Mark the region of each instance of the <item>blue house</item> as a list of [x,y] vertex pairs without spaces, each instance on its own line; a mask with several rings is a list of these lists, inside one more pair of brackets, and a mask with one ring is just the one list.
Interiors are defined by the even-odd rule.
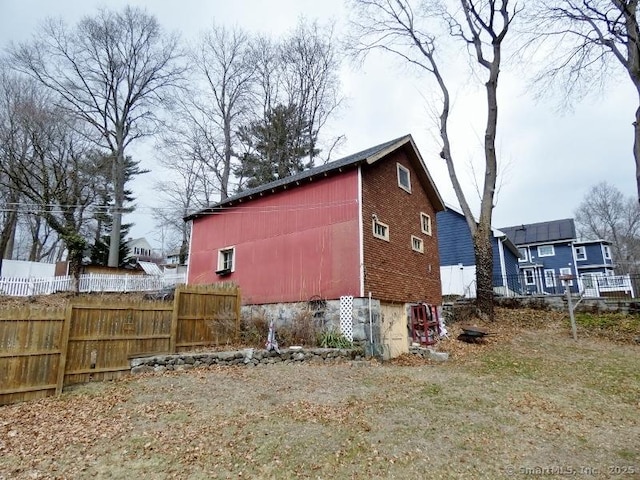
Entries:
[[[576,240],[576,233],[573,219],[562,219],[558,220],[501,228],[518,247],[520,253],[519,266],[525,293],[531,294],[542,293],[562,293],[564,287],[558,277],[562,275],[577,278],[578,274],[574,254],[573,245]],[[572,289],[577,292],[577,282],[571,281]]]
[[[544,294],[563,293],[566,282],[574,293],[580,292],[587,296],[601,296],[609,292],[625,292],[633,297],[633,289],[628,276],[615,276],[610,244],[607,240],[577,241],[574,219],[562,219],[551,221],[501,228],[513,241],[520,251],[519,268],[524,292],[528,294]],[[570,280],[561,280],[570,275]]]
[[[470,231],[464,215],[456,209],[448,205],[445,211],[438,212],[436,216],[441,277],[442,294],[472,297],[476,296],[476,269],[473,243]],[[515,244],[500,230],[492,229],[494,290],[497,294],[506,295],[520,294],[522,289],[520,282],[518,263],[518,250]]]

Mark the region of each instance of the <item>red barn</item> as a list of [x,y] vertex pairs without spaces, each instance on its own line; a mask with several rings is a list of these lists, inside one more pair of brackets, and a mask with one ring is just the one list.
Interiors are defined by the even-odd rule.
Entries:
[[310,170],[241,193],[184,218],[193,221],[189,257],[188,284],[233,281],[240,286],[244,304],[265,304],[305,302],[312,298],[337,299],[342,296],[365,297],[369,295],[383,302],[401,304],[420,302],[441,304],[440,274],[435,214],[444,209],[443,201],[411,136],[407,135]]

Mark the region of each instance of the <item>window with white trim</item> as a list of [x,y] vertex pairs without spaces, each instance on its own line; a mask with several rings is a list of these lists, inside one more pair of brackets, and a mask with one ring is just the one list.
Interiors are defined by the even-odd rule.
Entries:
[[535,285],[535,281],[534,270],[532,269],[526,269],[522,271],[524,276],[525,285],[532,286],[530,285]]
[[373,236],[382,240],[389,241],[389,226],[381,222],[374,218],[372,224],[373,232]]
[[[559,269],[560,276],[572,276],[573,274],[572,269],[568,267],[564,267]],[[573,286],[573,280],[562,280],[563,284],[564,285]]]
[[578,261],[587,260],[586,246],[578,246],[576,247],[575,248],[576,260]]
[[555,254],[553,245],[541,245],[537,247],[538,257],[554,256]]
[[420,253],[424,253],[424,243],[422,239],[413,235],[411,236],[411,240],[412,250],[413,250]]
[[527,262],[528,260],[528,248],[524,247],[523,247],[518,248],[518,249],[520,256],[518,259],[519,262]]
[[397,164],[397,172],[398,186],[409,193],[411,193],[411,187],[410,170],[398,163]]
[[235,271],[235,247],[225,247],[225,248],[218,250],[218,261],[216,273],[219,275],[227,275]]
[[611,251],[609,246],[607,245],[603,245],[603,251],[604,259],[609,260],[611,260]]
[[544,272],[545,285],[547,288],[551,288],[556,287],[556,279],[555,270],[553,269],[545,269]]
[[432,234],[431,223],[431,216],[423,212],[421,212],[420,215],[420,221],[422,234],[423,233],[431,236]]

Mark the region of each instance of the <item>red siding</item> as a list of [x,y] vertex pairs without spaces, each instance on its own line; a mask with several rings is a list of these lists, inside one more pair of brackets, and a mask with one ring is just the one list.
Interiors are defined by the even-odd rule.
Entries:
[[[249,304],[306,301],[316,294],[328,300],[344,295],[359,295],[359,246],[357,169],[310,182],[283,192],[248,201],[227,209],[223,214],[213,214],[194,220],[190,257],[189,283],[209,283],[223,280],[236,282],[241,288],[243,303]],[[219,248],[235,246],[235,272],[225,278],[215,275]]]

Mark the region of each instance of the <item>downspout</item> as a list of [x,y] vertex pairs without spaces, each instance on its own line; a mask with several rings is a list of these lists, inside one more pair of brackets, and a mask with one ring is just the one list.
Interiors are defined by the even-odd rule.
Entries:
[[359,240],[359,278],[360,282],[359,289],[360,289],[359,296],[364,298],[365,284],[364,251],[363,212],[363,200],[362,177],[362,170],[361,166],[358,166],[358,173],[357,186],[358,190],[357,194],[358,212]]
[[187,269],[185,281],[185,284],[189,284],[190,264],[191,266],[192,256],[193,232],[194,226],[194,225],[194,220],[191,220],[190,232],[189,245],[188,256],[187,265]]
[[505,289],[505,294],[508,286],[507,281],[507,277],[505,260],[504,255],[504,248],[503,244],[507,237],[505,236],[499,238],[498,245],[498,249],[499,253],[501,270],[502,280],[502,285]]
[[369,302],[369,324],[370,336],[370,340],[371,348],[370,346],[371,356],[374,356],[374,345],[373,338],[372,317],[372,295],[370,291],[368,296]]

